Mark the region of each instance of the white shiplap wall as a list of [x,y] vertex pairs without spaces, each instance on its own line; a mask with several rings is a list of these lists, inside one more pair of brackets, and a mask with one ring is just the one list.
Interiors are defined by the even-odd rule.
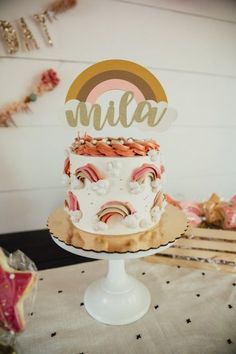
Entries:
[[[226,199],[236,192],[236,166],[235,162],[236,120],[236,5],[235,1],[209,0],[112,0],[80,0],[76,8],[65,13],[49,28],[56,45],[51,49],[44,45],[37,27],[31,22],[32,29],[41,46],[40,51],[20,52],[14,56],[7,56],[0,42],[0,106],[18,99],[27,93],[34,78],[42,71],[51,67],[57,70],[61,78],[61,84],[56,90],[40,98],[32,107],[32,113],[19,115],[15,118],[19,128],[0,128],[0,233],[45,228],[47,217],[51,210],[62,203],[65,191],[60,182],[65,147],[71,143],[76,132],[65,126],[62,107],[65,95],[74,77],[92,63],[109,58],[122,58],[135,61],[149,68],[159,79],[165,88],[170,104],[178,109],[179,117],[175,124],[168,132],[157,137],[164,152],[167,171],[167,188],[169,193],[177,198],[198,199],[207,198],[214,190]],[[0,2],[0,17],[12,21],[18,17],[40,12],[48,4],[48,0],[34,1],[28,0]]]

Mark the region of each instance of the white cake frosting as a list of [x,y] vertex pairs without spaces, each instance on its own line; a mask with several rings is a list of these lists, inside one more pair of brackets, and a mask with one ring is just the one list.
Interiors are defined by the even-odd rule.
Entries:
[[160,152],[156,150],[149,150],[145,156],[139,156],[137,155],[129,157],[121,156],[95,156],[81,155],[74,152],[71,149],[67,158],[64,171],[67,176],[66,181],[69,179],[68,192],[66,203],[66,209],[70,215],[72,223],[79,229],[94,234],[114,235],[131,234],[143,231],[153,227],[158,223],[166,205],[165,197],[163,193],[163,167],[161,164]]

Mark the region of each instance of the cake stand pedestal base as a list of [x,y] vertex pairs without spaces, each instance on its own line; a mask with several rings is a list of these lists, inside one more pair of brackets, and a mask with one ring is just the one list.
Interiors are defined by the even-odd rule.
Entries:
[[107,276],[93,282],[86,290],[84,299],[86,311],[95,319],[103,323],[111,325],[122,325],[131,323],[141,318],[148,311],[150,304],[150,294],[147,288],[140,282],[126,273],[124,260],[108,260],[108,271]]
[[[142,236],[142,240],[134,240],[134,246],[131,242],[129,235],[120,237],[118,242],[116,236],[109,236],[99,235],[85,235],[72,224],[65,211],[61,208],[56,209],[49,217],[48,222],[48,227],[54,241],[57,245],[71,253],[86,257],[108,260],[108,271],[106,276],[94,282],[87,288],[84,298],[85,307],[88,313],[99,322],[112,325],[122,325],[131,323],[141,318],[148,311],[150,304],[150,294],[147,288],[140,282],[127,274],[125,270],[125,260],[130,259],[134,259],[149,256],[161,252],[169,247],[186,232],[188,227],[186,218],[182,211],[175,207],[168,205],[165,212],[156,228],[151,231],[147,230],[147,234],[143,232]],[[106,241],[104,244],[104,250],[101,246],[101,239]],[[94,239],[93,243],[90,238]],[[122,248],[126,250],[121,251]]]

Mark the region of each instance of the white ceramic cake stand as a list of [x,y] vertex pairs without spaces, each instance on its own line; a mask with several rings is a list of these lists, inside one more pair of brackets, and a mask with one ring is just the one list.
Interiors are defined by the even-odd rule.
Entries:
[[125,259],[131,259],[138,258],[155,254],[171,246],[175,241],[171,242],[167,245],[145,251],[139,251],[134,253],[128,252],[122,254],[118,253],[112,253],[88,251],[83,250],[67,245],[53,236],[52,238],[57,245],[70,252],[78,255],[91,258],[108,260],[108,271],[106,276],[93,282],[87,289],[85,293],[84,300],[85,307],[88,313],[99,322],[111,325],[122,325],[131,323],[139,319],[146,314],[149,308],[151,299],[149,291],[141,282],[126,273],[125,268]]

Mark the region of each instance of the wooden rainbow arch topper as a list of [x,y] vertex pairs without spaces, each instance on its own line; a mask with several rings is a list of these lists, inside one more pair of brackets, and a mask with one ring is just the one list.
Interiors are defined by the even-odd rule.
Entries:
[[[95,135],[102,131],[111,134],[115,131],[115,135],[132,136],[136,133],[140,137],[147,136],[147,131],[152,135],[162,131],[167,130],[172,123],[176,118],[176,111],[168,106],[167,98],[164,90],[161,84],[153,74],[143,67],[135,63],[124,60],[107,60],[92,65],[80,74],[76,78],[70,87],[65,100],[65,112],[67,123],[72,127],[77,127],[81,134],[86,131]],[[132,127],[132,135],[130,130]]]

